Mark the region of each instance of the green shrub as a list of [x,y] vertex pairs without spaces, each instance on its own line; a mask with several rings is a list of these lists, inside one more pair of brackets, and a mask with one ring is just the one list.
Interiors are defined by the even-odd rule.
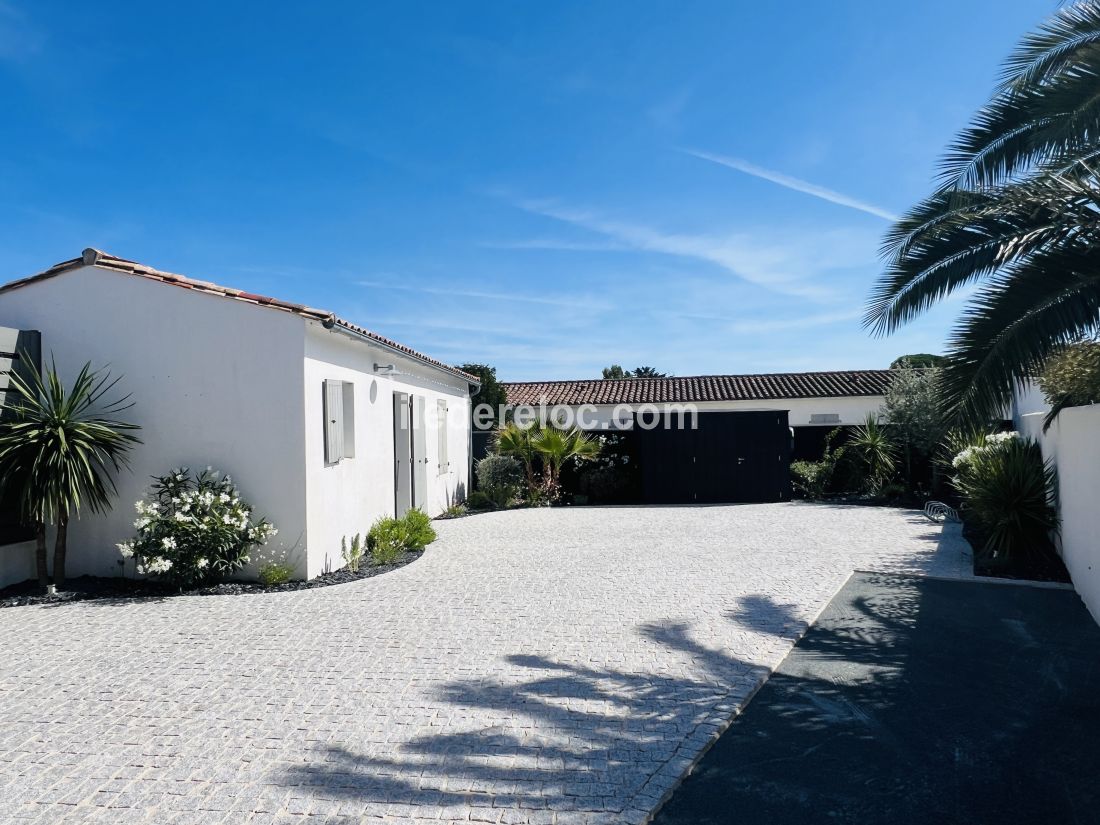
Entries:
[[420,552],[437,537],[430,518],[420,509],[409,510],[401,519],[386,517],[378,519],[372,526],[367,535],[366,545],[374,564],[382,565],[394,563],[407,552]]
[[466,506],[470,511],[480,511],[494,509],[495,505],[493,500],[482,490],[475,490],[467,497]]
[[813,462],[809,461],[793,461],[790,467],[793,488],[809,500],[818,500],[824,497],[833,473],[833,465],[822,461]]
[[383,517],[376,521],[371,527],[367,535],[367,544],[374,564],[379,565],[391,564],[397,561],[408,549],[408,528],[404,520],[387,517]]
[[467,506],[464,504],[455,504],[448,507],[438,518],[443,519],[452,519],[461,517],[467,514]]
[[412,509],[406,513],[403,518],[406,526],[406,533],[407,549],[415,551],[420,551],[437,538],[437,534],[432,526],[430,517],[419,509]]
[[523,463],[514,457],[506,455],[489,455],[479,461],[476,466],[479,489],[492,508],[501,509],[507,508],[518,495],[525,478]]
[[503,487],[518,487],[523,483],[524,477],[523,464],[516,458],[506,455],[489,455],[476,462],[476,472],[479,485],[481,489]]
[[979,551],[984,561],[995,563],[1011,562],[1026,568],[1046,566],[1054,556],[1053,532],[1059,527],[1055,502],[1055,471],[1050,462],[1044,462],[1039,445],[1035,442],[1012,433],[986,439],[984,444],[966,449],[956,457],[955,466],[958,473],[953,482],[962,496],[966,518],[974,525],[984,542]]
[[264,565],[259,569],[258,576],[260,582],[264,585],[269,587],[285,583],[290,580],[295,571],[293,566],[285,563],[272,562]]
[[833,449],[833,443],[842,431],[838,428],[833,430],[826,436],[823,455],[821,461],[793,461],[790,466],[792,484],[795,490],[811,500],[819,500],[825,497],[837,466],[845,454],[846,448]]
[[1037,380],[1047,402],[1052,408],[1045,421],[1045,427],[1049,427],[1059,412],[1066,407],[1081,406],[1100,402],[1100,341],[1086,341],[1070,345],[1048,358]]

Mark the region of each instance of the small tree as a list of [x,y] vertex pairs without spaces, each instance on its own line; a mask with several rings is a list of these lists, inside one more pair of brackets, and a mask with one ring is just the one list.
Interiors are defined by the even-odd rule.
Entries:
[[901,446],[907,487],[912,488],[912,464],[915,456],[929,457],[945,433],[945,421],[942,406],[938,369],[920,369],[902,368],[896,370],[885,396],[884,417]]
[[[503,406],[507,404],[507,394],[504,388],[498,380],[495,368],[484,364],[463,364],[458,368],[463,371],[479,377],[481,384],[478,393],[472,400],[471,413],[480,405],[488,405],[494,412],[493,422],[496,422],[496,412]],[[492,429],[492,424],[484,429]],[[477,425],[477,419],[475,415],[475,428]]]
[[67,528],[71,517],[85,507],[96,513],[106,511],[117,492],[112,475],[126,465],[128,451],[141,441],[133,434],[140,427],[113,418],[130,407],[129,396],[110,402],[104,400],[118,382],[105,371],[92,371],[90,363],[84,365],[70,389],[66,389],[59,378],[55,364],[51,364],[44,379],[35,371],[27,379],[14,372],[9,376],[16,400],[9,410],[9,419],[0,423],[0,484],[17,492],[23,514],[35,531],[37,576],[43,588],[49,584],[46,554],[46,524],[53,524],[56,529],[53,571],[54,583],[59,588],[64,585],[67,548]]
[[630,371],[624,371],[621,365],[615,364],[602,369],[602,378],[605,380],[619,380],[632,377]]
[[633,369],[633,377],[638,378],[662,378],[669,377],[666,373],[660,372],[653,367],[645,366],[641,366]]
[[944,356],[926,353],[917,353],[898,357],[890,364],[890,369],[923,368],[937,368],[942,366],[947,361]]

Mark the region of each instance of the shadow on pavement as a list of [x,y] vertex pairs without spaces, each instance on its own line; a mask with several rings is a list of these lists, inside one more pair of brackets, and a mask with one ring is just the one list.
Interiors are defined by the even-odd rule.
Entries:
[[912,823],[953,822],[997,823],[1100,822],[1100,630],[1072,590],[861,573],[854,575],[763,688],[656,816],[655,825],[723,823]]

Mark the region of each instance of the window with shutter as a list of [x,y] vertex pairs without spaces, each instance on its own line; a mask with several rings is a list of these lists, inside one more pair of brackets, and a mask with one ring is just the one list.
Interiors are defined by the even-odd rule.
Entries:
[[448,442],[447,438],[448,410],[447,401],[440,399],[437,402],[437,442],[438,470],[440,474],[449,473]]
[[345,428],[343,414],[343,382],[327,380],[323,382],[324,432],[325,463],[329,465],[336,464],[343,458],[344,450],[344,436]]

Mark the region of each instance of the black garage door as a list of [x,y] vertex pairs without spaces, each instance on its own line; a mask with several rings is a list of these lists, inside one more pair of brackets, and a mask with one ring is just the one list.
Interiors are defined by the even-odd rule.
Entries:
[[636,422],[634,436],[641,475],[642,499],[647,503],[736,503],[785,501],[790,499],[789,469],[791,440],[786,411],[756,412],[702,412],[697,415],[698,427],[692,430],[689,417],[683,418],[683,428],[679,416],[666,416],[657,428],[645,429]]

